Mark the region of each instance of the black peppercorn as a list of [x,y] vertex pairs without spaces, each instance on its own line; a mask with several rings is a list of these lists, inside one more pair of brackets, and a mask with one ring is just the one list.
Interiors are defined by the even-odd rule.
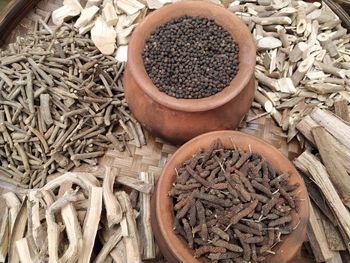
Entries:
[[146,42],[142,55],[145,68],[149,76],[155,85],[161,91],[173,97],[189,99],[194,98],[198,99],[211,96],[223,90],[228,85],[238,72],[239,57],[238,59],[239,48],[237,44],[226,30],[217,24],[213,20],[203,17],[181,16],[161,25],[154,31]]

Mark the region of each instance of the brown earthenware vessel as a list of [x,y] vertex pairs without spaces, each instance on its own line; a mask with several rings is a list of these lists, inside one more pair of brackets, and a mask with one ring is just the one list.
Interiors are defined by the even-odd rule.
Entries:
[[[139,24],[133,33],[128,46],[128,60],[124,78],[125,95],[130,109],[135,117],[145,128],[155,135],[173,143],[182,143],[200,134],[210,131],[236,128],[250,107],[254,96],[255,83],[254,72],[256,53],[255,43],[249,30],[243,22],[235,15],[224,8],[209,3],[186,1],[165,6],[149,15]],[[224,90],[210,97],[199,99],[178,99],[159,91],[148,76],[143,63],[142,53],[146,40],[158,26],[174,18],[182,15],[201,16],[213,19],[230,33],[239,46],[239,70],[236,76]]]
[[296,189],[294,193],[299,200],[301,200],[298,215],[295,211],[292,215],[293,218],[292,225],[296,227],[291,234],[282,236],[282,242],[276,245],[273,249],[277,254],[266,257],[265,262],[274,263],[282,263],[290,261],[295,255],[301,246],[306,237],[306,231],[309,215],[309,200],[307,190],[303,180],[293,165],[282,153],[272,146],[265,142],[252,136],[236,131],[218,131],[204,134],[193,139],[179,148],[167,163],[160,177],[154,194],[152,198],[152,216],[151,221],[154,234],[161,251],[168,261],[172,263],[190,263],[209,262],[209,260],[203,257],[196,259],[193,257],[194,251],[189,248],[185,240],[181,237],[175,234],[173,230],[174,215],[173,210],[173,200],[168,195],[176,178],[175,168],[178,168],[200,148],[207,149],[214,139],[220,138],[225,148],[232,148],[235,146],[243,150],[258,153],[270,163],[277,170],[291,173],[289,183],[293,184],[297,182],[301,185]]

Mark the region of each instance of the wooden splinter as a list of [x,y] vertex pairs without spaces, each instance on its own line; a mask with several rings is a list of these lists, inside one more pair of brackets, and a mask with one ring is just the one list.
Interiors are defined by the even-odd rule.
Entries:
[[106,208],[108,226],[111,227],[121,222],[123,216],[121,207],[119,202],[117,198],[114,196],[113,189],[115,181],[115,178],[117,174],[113,172],[111,167],[106,166],[105,169],[105,177],[103,183],[103,197]]

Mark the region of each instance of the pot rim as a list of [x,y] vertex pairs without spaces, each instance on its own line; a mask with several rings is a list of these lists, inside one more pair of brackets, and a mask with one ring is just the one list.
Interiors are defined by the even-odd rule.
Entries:
[[[219,107],[227,103],[237,96],[245,87],[254,73],[256,58],[256,47],[251,33],[248,28],[238,16],[226,9],[211,3],[191,1],[186,1],[166,5],[147,16],[135,29],[130,39],[128,49],[128,69],[138,85],[148,96],[161,105],[175,110],[189,112],[198,112],[211,110]],[[211,96],[199,99],[178,99],[160,91],[153,83],[146,72],[140,50],[140,43],[144,43],[147,36],[143,35],[146,29],[153,25],[152,31],[159,25],[163,23],[156,23],[161,19],[179,9],[181,10],[181,14],[170,16],[168,20],[183,15],[192,15],[192,10],[199,9],[204,10],[207,17],[212,18],[216,21],[223,18],[231,24],[230,28],[233,27],[240,31],[240,38],[245,39],[241,44],[235,39],[240,48],[239,55],[239,70],[237,74],[230,84],[221,91]],[[228,31],[228,26],[221,25]]]
[[[296,229],[284,239],[280,246],[287,241],[288,237],[292,241],[289,247],[287,252],[283,253],[283,259],[280,261],[272,260],[272,256],[267,258],[265,262],[289,262],[296,254],[306,237],[306,227],[308,223],[309,213],[309,199],[306,187],[300,175],[294,166],[277,148],[258,138],[241,132],[235,131],[222,130],[206,133],[198,136],[186,143],[177,150],[167,162],[158,181],[156,190],[154,194],[155,201],[154,221],[157,225],[157,231],[162,237],[171,254],[180,262],[202,263],[202,259],[194,259],[190,252],[190,248],[184,248],[182,239],[171,230],[166,227],[169,218],[173,221],[172,201],[164,199],[164,191],[167,191],[168,180],[170,169],[175,166],[180,159],[187,159],[179,156],[184,152],[195,152],[201,146],[201,142],[207,138],[212,138],[213,141],[216,138],[239,138],[235,141],[241,141],[243,138],[251,142],[249,146],[264,147],[265,159],[268,154],[270,160],[280,160],[283,166],[287,166],[290,171],[297,176],[300,185],[298,189],[298,197],[305,199],[300,205],[300,212],[297,213],[300,220]],[[293,242],[299,238],[300,242]],[[265,151],[270,151],[267,155]],[[193,149],[195,144],[196,149]],[[235,146],[232,141],[233,147]],[[256,153],[262,153],[258,151]]]

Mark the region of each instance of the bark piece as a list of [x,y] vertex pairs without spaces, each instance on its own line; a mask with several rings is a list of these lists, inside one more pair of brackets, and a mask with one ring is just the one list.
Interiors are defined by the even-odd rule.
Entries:
[[108,25],[104,19],[100,17],[96,19],[94,27],[91,30],[91,38],[94,43],[99,50],[100,50],[102,54],[107,55],[112,55],[115,49],[116,38],[117,34],[113,27],[113,26]]
[[17,239],[16,244],[17,252],[19,256],[20,262],[34,263],[36,261],[32,259],[32,254],[29,247],[28,240],[27,238],[23,238],[18,240]]
[[79,258],[79,262],[83,263],[91,261],[91,254],[93,249],[98,228],[102,209],[102,198],[103,188],[99,187],[92,187],[89,198],[89,204],[85,221],[84,220],[83,234],[82,239],[83,237],[83,249]]
[[99,11],[99,7],[93,5],[91,6],[83,9],[80,16],[77,20],[74,25],[75,27],[81,29],[79,28],[86,27],[92,21],[94,17],[97,13]]
[[145,182],[139,179],[127,176],[117,176],[116,178],[116,182],[130,187],[139,191],[139,192],[146,193],[151,193],[153,190],[153,185]]
[[[117,192],[117,197],[122,207],[125,212],[125,230],[123,234],[123,241],[127,252],[126,255],[126,263],[135,263],[142,262],[140,252],[140,242],[135,219],[135,214],[132,207],[129,197],[125,192]],[[123,233],[123,228],[122,231]]]
[[[304,153],[297,158],[293,163],[301,170],[309,173],[324,195],[336,217],[338,220],[339,224],[347,238],[350,239],[350,214],[342,202],[329,178],[329,176],[325,168],[319,160],[309,152],[305,151]],[[350,250],[349,243],[346,249]]]
[[[140,228],[141,250],[143,260],[153,259],[156,257],[155,242],[151,226],[151,195],[146,193],[140,193],[140,211],[141,215],[139,224]],[[140,172],[140,179],[149,184],[154,184],[154,175],[151,173]]]
[[269,49],[273,49],[278,48],[282,46],[282,42],[278,39],[274,37],[264,37],[260,39],[259,39],[257,43],[257,48],[263,50]]
[[8,252],[9,238],[9,224],[10,226],[9,219],[9,212],[7,207],[5,207],[3,213],[1,221],[0,230],[0,262],[5,262],[6,257]]
[[293,94],[297,91],[296,90],[294,84],[291,78],[281,78],[277,80],[277,83],[281,92]]
[[308,229],[307,233],[310,244],[314,253],[316,262],[324,262],[330,260],[331,260],[334,255],[335,252],[331,251],[328,246],[327,241],[327,237],[326,237],[320,217],[319,213],[311,204],[310,206],[310,215]]
[[331,141],[330,136],[326,130],[322,127],[316,127],[312,129],[312,133],[314,138],[322,160],[324,164],[332,182],[337,190],[342,200],[346,206],[350,208],[350,177],[341,162],[338,161],[337,155],[334,149]]
[[63,2],[63,6],[53,11],[52,16],[53,23],[56,25],[60,25],[65,21],[75,16],[79,15],[82,9],[82,8],[79,1],[77,0],[64,0]]
[[341,234],[337,228],[326,218],[323,214],[319,213],[320,215],[324,230],[326,236],[329,249],[333,251],[345,251],[346,249]]
[[325,83],[316,83],[312,84],[309,84],[305,86],[308,90],[312,91],[318,94],[324,95],[327,94],[334,93],[345,90],[345,87],[342,85],[331,84]]
[[83,245],[82,234],[81,228],[79,223],[76,211],[72,203],[69,203],[62,207],[61,211],[61,215],[64,223],[69,242],[69,246],[68,247],[62,256],[59,261],[63,262],[70,261],[78,261],[79,257],[82,252]]
[[293,63],[297,62],[298,61],[303,57],[305,53],[308,48],[308,45],[304,42],[299,42],[293,49],[290,53],[289,56],[289,60]]
[[103,246],[96,258],[96,263],[104,263],[108,255],[119,242],[121,241],[122,237],[122,236],[120,228],[119,226],[116,231],[115,230],[111,236],[110,236],[108,240]]
[[14,263],[18,263],[19,262],[19,258],[16,247],[16,241],[21,239],[24,237],[26,225],[27,223],[27,198],[26,196],[22,203],[19,211],[16,217],[10,238],[9,249],[8,262]]
[[5,200],[7,208],[8,206],[9,212],[9,236],[13,235],[12,234],[12,231],[14,227],[16,219],[21,207],[21,203],[17,196],[12,192],[8,192],[2,195],[2,196]]
[[123,11],[128,15],[132,15],[139,11],[139,10],[144,8],[145,6],[144,4],[136,0],[118,0],[117,3],[118,8],[119,8]]
[[339,100],[341,101],[336,101],[334,102],[335,114],[345,121],[348,122],[350,122],[350,117],[348,108],[348,104],[346,100]]
[[112,3],[107,3],[103,9],[102,11],[102,15],[107,24],[107,25],[111,26],[115,26],[116,25],[118,21],[118,17],[114,6]]
[[340,119],[331,113],[331,112],[317,108],[311,112],[310,116],[330,133],[345,146],[350,150],[350,142],[349,138],[350,130],[350,126],[345,123]]
[[103,181],[103,196],[106,212],[107,217],[108,227],[112,227],[112,226],[117,224],[121,221],[123,216],[122,211],[120,204],[118,200],[114,195],[113,190],[115,181],[116,173],[112,172],[112,168],[110,167],[105,167],[105,177]]

